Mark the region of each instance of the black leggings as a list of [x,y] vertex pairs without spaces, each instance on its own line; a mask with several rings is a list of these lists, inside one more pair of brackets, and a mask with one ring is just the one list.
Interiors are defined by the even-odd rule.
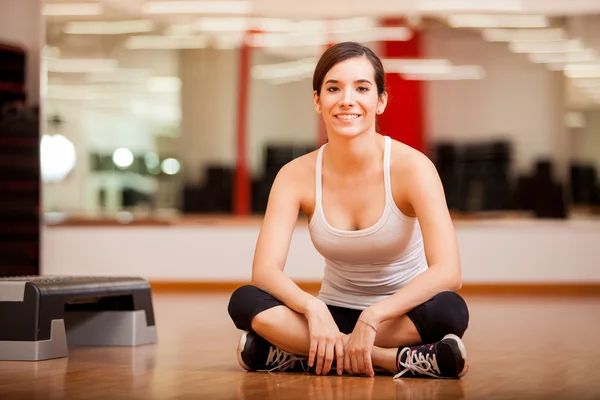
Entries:
[[[435,343],[440,340],[447,334],[453,333],[461,338],[468,327],[469,315],[467,306],[462,297],[454,292],[441,292],[406,314],[414,324],[421,338],[423,344]],[[252,330],[251,323],[253,318],[261,312],[276,306],[284,304],[268,293],[252,285],[245,285],[235,290],[230,299],[228,310],[230,316],[238,329],[248,331]],[[340,331],[349,335],[353,330],[362,311],[359,310],[327,305]]]

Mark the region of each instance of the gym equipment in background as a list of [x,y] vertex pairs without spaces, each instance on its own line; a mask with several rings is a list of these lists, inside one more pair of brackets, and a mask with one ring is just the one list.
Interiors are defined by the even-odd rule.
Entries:
[[128,277],[24,276],[0,278],[0,360],[37,361],[68,356],[68,346],[134,346],[158,342],[150,285],[142,278]]

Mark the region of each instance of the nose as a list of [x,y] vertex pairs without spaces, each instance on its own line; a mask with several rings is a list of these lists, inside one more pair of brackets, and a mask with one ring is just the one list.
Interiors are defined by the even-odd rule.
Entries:
[[340,100],[340,106],[344,107],[348,107],[352,105],[354,101],[353,96],[353,91],[351,90],[347,90],[343,91],[342,96]]

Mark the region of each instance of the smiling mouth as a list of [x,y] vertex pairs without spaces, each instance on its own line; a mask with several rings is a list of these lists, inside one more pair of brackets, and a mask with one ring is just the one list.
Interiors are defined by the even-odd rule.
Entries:
[[340,114],[335,116],[336,118],[341,120],[348,121],[357,119],[357,118],[361,116],[358,114]]

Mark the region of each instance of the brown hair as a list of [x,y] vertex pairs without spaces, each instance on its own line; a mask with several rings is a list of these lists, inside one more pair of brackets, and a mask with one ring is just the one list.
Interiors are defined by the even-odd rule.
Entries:
[[375,80],[377,87],[379,97],[385,92],[385,72],[381,61],[375,53],[369,48],[357,42],[341,42],[330,47],[323,53],[316,66],[313,77],[313,89],[320,95],[322,85],[326,74],[336,64],[351,58],[366,57],[371,63],[375,72]]

